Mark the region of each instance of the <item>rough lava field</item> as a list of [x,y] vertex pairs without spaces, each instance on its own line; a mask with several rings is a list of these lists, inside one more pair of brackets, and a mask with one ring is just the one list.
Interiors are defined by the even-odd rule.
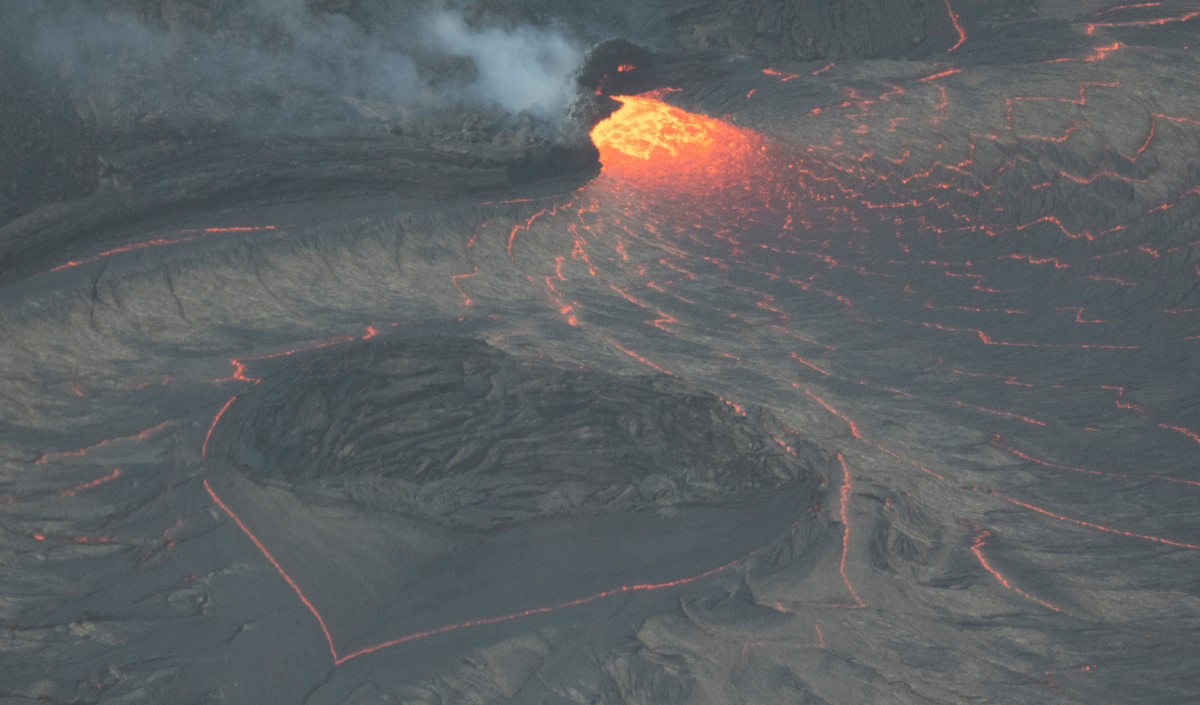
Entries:
[[[396,4],[344,1],[22,0],[3,10],[0,101],[0,703],[560,704],[1200,703],[1200,4],[1181,1],[806,0],[472,3],[426,20]],[[394,83],[350,79],[385,64]]]

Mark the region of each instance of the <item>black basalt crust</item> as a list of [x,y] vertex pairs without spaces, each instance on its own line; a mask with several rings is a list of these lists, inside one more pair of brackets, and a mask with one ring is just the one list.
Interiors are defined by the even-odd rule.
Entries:
[[226,453],[237,468],[255,481],[287,481],[302,495],[359,503],[440,522],[483,526],[586,508],[621,507],[629,509],[704,503],[730,492],[760,490],[819,481],[818,464],[826,464],[816,447],[788,433],[764,410],[742,413],[710,394],[677,381],[655,378],[624,378],[601,372],[520,360],[478,341],[437,336],[416,342],[370,343],[314,354],[269,376],[251,392],[240,397],[222,421],[209,449],[215,459]]
[[66,257],[75,249],[98,245],[107,230],[132,226],[147,219],[194,210],[295,202],[320,194],[346,197],[382,195],[429,201],[503,193],[522,186],[561,191],[577,188],[600,173],[599,153],[589,140],[559,143],[540,141],[529,145],[447,142],[377,132],[340,138],[287,137],[192,145],[160,145],[124,153],[105,161],[106,178],[98,195],[51,204],[0,227],[0,283],[18,279]]
[[589,140],[570,147],[553,144],[544,144],[529,148],[519,158],[508,163],[506,167],[507,179],[514,185],[532,184],[553,179],[582,182],[594,177],[600,173],[599,151]]

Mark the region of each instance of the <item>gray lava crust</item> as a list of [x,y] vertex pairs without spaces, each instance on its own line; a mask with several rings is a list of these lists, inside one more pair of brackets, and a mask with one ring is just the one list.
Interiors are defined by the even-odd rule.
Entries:
[[671,379],[621,378],[603,372],[559,366],[541,360],[523,361],[478,341],[440,338],[400,343],[369,342],[312,353],[270,375],[231,407],[209,441],[210,458],[226,457],[250,479],[284,481],[302,495],[328,502],[339,500],[453,525],[481,528],[573,511],[611,507],[627,510],[721,503],[723,493],[775,490],[794,483],[814,487],[827,463],[814,445],[787,431],[763,409],[751,409],[745,416],[712,395]]
[[[1200,493],[1200,8],[1182,0],[1118,5],[1117,0],[776,0],[631,3],[487,0],[459,8],[471,37],[573,41],[579,70],[560,85],[577,94],[557,119],[488,102],[476,79],[494,64],[412,42],[423,7],[371,0],[12,0],[0,11],[0,379],[0,703],[707,705],[907,703],[1200,703]],[[618,106],[613,96],[654,88],[666,105],[755,132],[763,150],[678,171],[679,160],[599,162],[586,131]],[[66,55],[29,45],[61,10],[87,8],[88,23]],[[363,79],[402,53],[413,60],[416,92],[388,90]],[[278,74],[206,80],[247,55]],[[96,43],[132,29],[148,42]]]

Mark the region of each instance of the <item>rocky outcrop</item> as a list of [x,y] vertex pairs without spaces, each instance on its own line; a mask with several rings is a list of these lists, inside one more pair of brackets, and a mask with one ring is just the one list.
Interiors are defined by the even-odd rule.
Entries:
[[364,343],[351,348],[336,348],[279,371],[229,409],[209,446],[213,458],[228,457],[249,479],[283,482],[319,502],[349,502],[439,523],[480,528],[569,512],[619,508],[625,511],[712,503],[727,493],[774,489],[787,485],[817,485],[825,461],[815,446],[787,431],[762,409],[742,414],[713,395],[670,379],[623,378],[600,372],[516,359],[479,341],[436,337],[408,343]]

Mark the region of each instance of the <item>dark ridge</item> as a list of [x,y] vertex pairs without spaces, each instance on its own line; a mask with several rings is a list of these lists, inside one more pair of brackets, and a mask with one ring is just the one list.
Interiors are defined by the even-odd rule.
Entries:
[[337,139],[284,138],[186,146],[166,144],[126,153],[103,161],[106,174],[104,188],[95,196],[45,206],[0,228],[0,282],[7,283],[37,272],[105,241],[110,231],[146,220],[192,210],[299,201],[314,198],[344,198],[381,195],[431,201],[510,193],[515,187],[564,192],[577,188],[600,173],[599,153],[589,141],[565,145],[545,141],[526,146],[483,143],[445,143],[384,133]]
[[[442,522],[490,525],[514,517],[536,518],[550,512],[619,506],[632,509],[718,501],[722,493],[767,490],[798,483],[816,486],[826,462],[815,446],[787,431],[764,409],[748,409],[745,416],[710,393],[674,380],[622,377],[598,371],[520,360],[477,340],[435,337],[418,341],[365,343],[311,354],[266,377],[263,384],[236,400],[209,445],[211,458],[229,457],[244,474],[259,481],[283,481],[330,500],[349,501]],[[776,438],[785,438],[794,452],[787,452]]]

